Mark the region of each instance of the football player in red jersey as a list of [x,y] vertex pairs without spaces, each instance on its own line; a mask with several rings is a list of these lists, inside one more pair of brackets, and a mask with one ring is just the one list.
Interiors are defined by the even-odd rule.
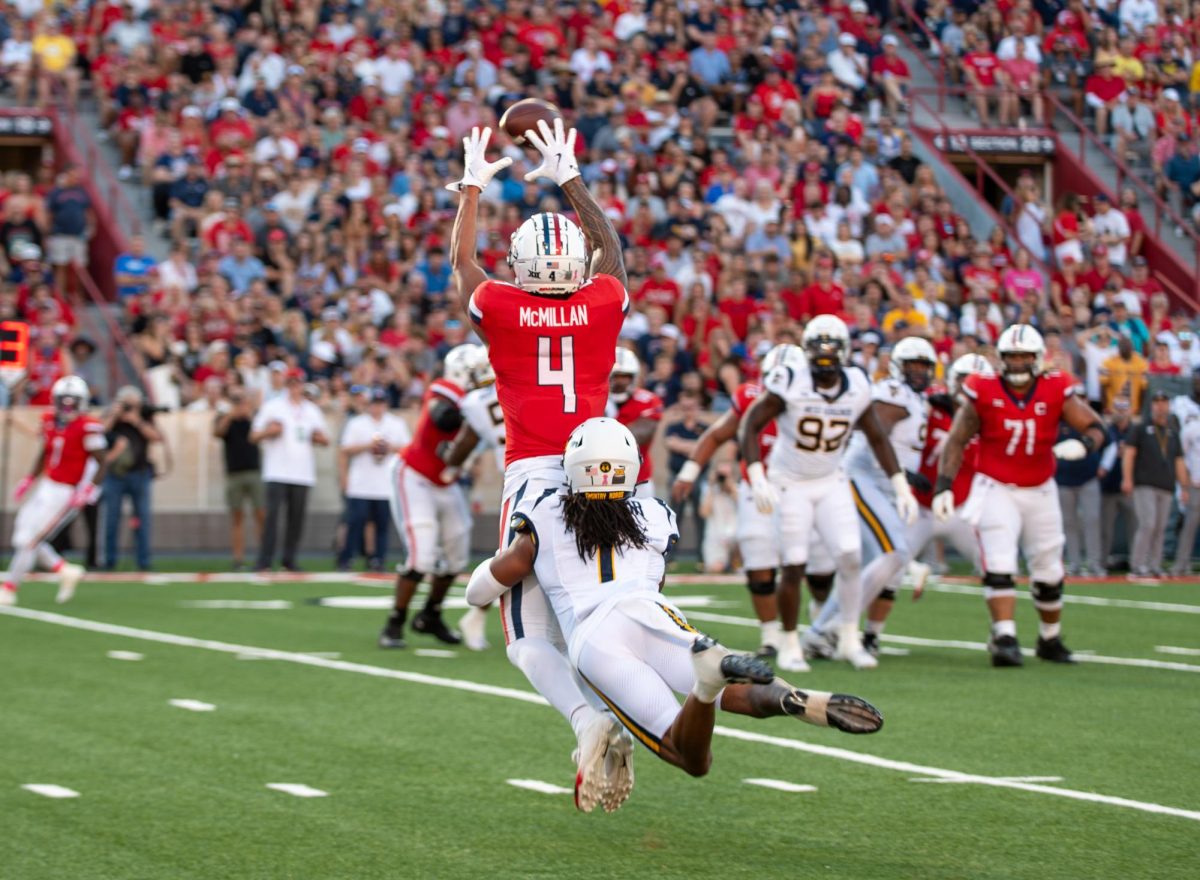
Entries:
[[[737,541],[753,607],[761,629],[760,656],[777,657],[779,668],[789,671],[809,671],[800,646],[798,632],[800,586],[790,566],[776,590],[776,574],[781,565],[778,531],[778,511],[762,514],[755,505],[745,466],[742,461],[737,503]],[[734,439],[745,412],[762,391],[761,384],[747,382],[736,389],[730,409],[701,434],[690,458],[680,470],[672,489],[675,502],[687,497],[701,473],[722,444]],[[822,604],[828,597],[835,579],[832,558],[823,551],[819,541],[813,541],[809,568],[805,572],[814,601]],[[773,347],[762,359],[761,370],[764,376],[783,361],[794,346],[780,344]],[[773,420],[758,434],[761,454],[764,461],[777,436],[776,424]]]
[[18,587],[25,576],[37,566],[60,575],[56,602],[63,603],[70,599],[85,571],[84,567],[65,562],[48,542],[84,507],[95,502],[99,496],[98,483],[103,479],[107,444],[102,423],[84,412],[89,398],[89,389],[82,378],[71,375],[59,379],[52,388],[53,410],[44,415],[42,423],[44,443],[31,473],[19,482],[13,497],[21,506],[16,516],[12,538],[14,554],[0,586],[0,605],[15,605]]
[[480,346],[466,343],[451,350],[445,357],[442,377],[432,382],[426,390],[411,443],[400,451],[394,464],[390,504],[393,519],[407,549],[406,569],[397,573],[394,608],[378,640],[382,648],[406,648],[403,632],[409,605],[419,583],[430,575],[430,590],[423,610],[413,619],[413,630],[431,635],[447,644],[459,644],[462,638],[448,628],[441,617],[441,605],[457,574],[468,566],[472,519],[465,493],[456,481],[458,470],[448,470],[439,453],[441,446],[454,440],[464,421],[459,405],[471,387],[471,366]]
[[608,415],[627,427],[635,437],[642,458],[634,496],[642,499],[654,497],[653,464],[649,448],[663,416],[663,401],[651,391],[636,387],[640,372],[640,363],[636,354],[627,348],[617,347],[609,384]]
[[[486,160],[490,129],[474,129],[464,140],[464,177],[446,187],[461,197],[451,237],[451,262],[455,284],[478,334],[487,341],[506,429],[505,475],[501,512],[502,546],[514,539],[508,515],[523,498],[553,495],[565,482],[562,459],[570,434],[588,418],[604,416],[618,335],[630,303],[620,241],[612,223],[581,180],[574,148],[576,130],[565,131],[561,119],[553,127],[540,120],[538,132],[526,131],[526,141],[542,155],[542,165],[524,176],[529,181],[545,178],[556,184],[579,218],[582,230],[561,214],[539,213],[526,220],[511,237],[508,259],[515,283],[489,280],[476,257],[479,194],[512,159]],[[528,578],[499,599],[508,658],[571,724],[577,738],[576,803],[588,812],[603,798],[606,808],[622,803],[632,788],[632,737],[594,700],[565,654],[565,643],[554,614],[539,585]],[[474,609],[459,623],[469,638],[482,637],[483,611]],[[613,471],[613,485],[628,479],[632,492],[634,476]]]
[[[1014,578],[1018,570],[1018,549],[1025,554],[1032,581],[1032,596],[1041,621],[1036,656],[1059,664],[1075,662],[1060,637],[1064,570],[1062,556],[1065,539],[1054,477],[1057,458],[1076,460],[1103,446],[1107,436],[1099,417],[1076,393],[1076,381],[1066,373],[1043,371],[1044,342],[1036,329],[1018,323],[1005,330],[996,346],[1003,365],[998,376],[972,375],[963,384],[964,399],[955,416],[941,459],[932,505],[935,516],[945,523],[955,512],[954,484],[970,440],[979,435],[978,471],[962,516],[977,529],[984,588],[993,625],[989,646],[993,667],[1020,666],[1023,661],[1016,635]],[[1056,443],[1060,419],[1084,437]]]

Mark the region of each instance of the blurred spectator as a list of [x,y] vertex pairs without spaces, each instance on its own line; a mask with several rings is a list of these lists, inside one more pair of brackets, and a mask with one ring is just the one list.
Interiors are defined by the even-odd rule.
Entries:
[[1114,400],[1118,397],[1127,397],[1130,401],[1132,410],[1136,413],[1141,411],[1142,395],[1145,391],[1148,366],[1146,359],[1134,351],[1133,343],[1128,336],[1119,336],[1117,342],[1117,353],[1108,357],[1100,366],[1100,379],[1104,412],[1110,412]]
[[[339,469],[341,489],[346,501],[346,535],[337,559],[337,570],[348,571],[355,555],[361,552],[367,557],[367,570],[382,571],[387,554],[391,525],[390,502],[392,490],[391,466],[397,452],[411,441],[411,434],[406,423],[397,416],[388,412],[388,394],[384,388],[370,389],[366,411],[352,417],[343,428],[339,451]],[[372,540],[368,542],[366,532],[369,523],[373,528]]]
[[117,256],[114,265],[114,271],[118,297],[139,297],[149,292],[156,273],[157,262],[145,253],[145,242],[143,236],[135,235],[130,238],[130,250]]
[[135,535],[135,559],[138,571],[149,571],[151,566],[151,488],[156,470],[149,457],[150,446],[163,443],[163,438],[154,424],[154,409],[146,403],[142,392],[134,386],[124,386],[116,393],[113,405],[105,415],[104,422],[108,437],[109,456],[101,498],[104,526],[104,570],[113,571],[119,562],[118,540],[122,522],[124,498],[129,498],[134,509],[127,523]]
[[[1094,450],[1083,459],[1076,461],[1058,461],[1055,477],[1065,536],[1065,559],[1070,575],[1099,576],[1104,575],[1101,524],[1101,494],[1098,476],[1101,458],[1100,450]],[[1058,442],[1068,439],[1081,439],[1081,435],[1063,423],[1059,429]]]
[[264,523],[263,490],[259,447],[249,440],[254,409],[252,397],[243,388],[231,388],[227,400],[221,401],[216,408],[213,429],[214,436],[222,440],[225,471],[224,498],[230,517],[230,535],[233,571],[242,570],[245,566],[245,511],[248,506],[254,519],[257,540],[261,545]]
[[1132,496],[1123,493],[1122,441],[1133,422],[1129,398],[1119,397],[1112,402],[1112,410],[1106,419],[1107,444],[1102,451],[1100,464],[1097,474],[1100,481],[1102,500],[1101,540],[1104,564],[1107,569],[1114,569],[1116,561],[1114,553],[1118,516],[1121,520],[1127,547],[1131,545],[1137,526]]
[[700,550],[701,562],[706,573],[722,573],[730,570],[737,554],[737,483],[733,476],[730,462],[722,462],[714,467],[713,478],[703,482],[702,489],[698,486],[700,497],[698,516],[705,524]]
[[[663,434],[665,446],[668,452],[668,472],[667,485],[673,485],[680,470],[694,451],[696,443],[708,425],[700,419],[702,407],[699,393],[694,391],[683,391],[679,396],[677,405],[667,412]],[[694,521],[698,544],[703,542],[705,524],[703,515],[699,512],[699,504],[705,481],[706,467],[694,484],[692,493],[684,500],[675,504],[679,524],[690,511]]]
[[1122,441],[1122,493],[1132,497],[1138,524],[1131,551],[1130,576],[1136,579],[1163,577],[1163,556],[1165,532],[1177,486],[1181,502],[1187,506],[1189,480],[1178,430],[1169,421],[1170,397],[1162,391],[1152,394],[1150,419],[1137,419],[1131,424]]
[[327,446],[330,441],[325,419],[319,408],[304,396],[304,370],[293,368],[286,371],[286,390],[284,396],[271,398],[264,402],[254,417],[249,441],[261,445],[266,510],[263,535],[255,570],[269,571],[274,561],[279,521],[286,506],[286,512],[282,550],[282,566],[287,571],[299,571],[296,556],[303,533],[309,488],[316,484],[316,468],[313,446]]
[[1181,496],[1180,500],[1184,515],[1176,546],[1176,556],[1171,571],[1172,576],[1183,577],[1191,573],[1192,559],[1197,529],[1200,524],[1200,418],[1192,418],[1182,424],[1180,435],[1185,467],[1189,477],[1186,497]]
[[82,267],[87,265],[88,259],[87,247],[95,226],[91,200],[80,181],[79,170],[75,165],[66,168],[59,177],[57,185],[46,197],[46,206],[49,212],[50,222],[47,255],[49,261],[55,270],[56,283],[59,290],[67,290],[67,267]]

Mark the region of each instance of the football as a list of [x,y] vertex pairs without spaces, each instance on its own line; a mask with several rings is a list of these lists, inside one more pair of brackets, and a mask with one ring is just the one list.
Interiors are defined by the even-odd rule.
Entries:
[[535,98],[526,98],[509,106],[499,121],[499,125],[517,145],[525,145],[524,133],[529,130],[536,131],[538,121],[544,119],[552,125],[554,119],[561,118],[562,114],[556,106],[546,101]]

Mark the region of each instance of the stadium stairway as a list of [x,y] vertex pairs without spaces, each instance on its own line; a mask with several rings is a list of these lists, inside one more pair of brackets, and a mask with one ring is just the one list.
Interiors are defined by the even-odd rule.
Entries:
[[[923,37],[895,30],[900,39],[899,52],[909,66],[914,91],[923,98],[911,102],[907,122],[907,128],[965,130],[980,130],[981,126],[965,100],[960,95],[947,95],[940,109],[932,94],[951,85],[939,79],[936,62],[917,46]],[[1079,129],[1060,113],[1056,113],[1054,131],[1058,138],[1058,155],[1081,167],[1086,167],[1115,199],[1128,177],[1107,154],[1090,141],[1080,136]],[[1165,213],[1159,218],[1159,207],[1148,193],[1136,187],[1138,194],[1138,207],[1145,218],[1150,236],[1158,229],[1157,241],[1176,256],[1182,265],[1194,274],[1198,271],[1198,235],[1193,229],[1181,228]],[[970,201],[981,203],[985,200],[969,182],[960,177],[958,185],[951,188],[952,198],[964,189],[970,190]],[[955,207],[975,228],[971,211],[963,211],[964,202],[954,198]],[[919,158],[929,160],[928,150],[923,150],[914,143]],[[1149,176],[1140,167],[1133,173],[1141,173],[1142,183],[1151,183]],[[989,231],[995,220],[989,220],[982,229]],[[934,161],[935,168],[944,164]],[[939,183],[945,184],[939,172]]]

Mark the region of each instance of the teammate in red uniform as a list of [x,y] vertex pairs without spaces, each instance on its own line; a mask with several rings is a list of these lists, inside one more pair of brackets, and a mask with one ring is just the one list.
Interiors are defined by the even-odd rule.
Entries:
[[627,348],[617,347],[610,377],[608,405],[608,414],[630,430],[638,444],[641,460],[635,493],[638,498],[654,498],[653,463],[650,453],[650,447],[663,415],[663,401],[650,390],[635,387],[641,371],[637,355]]
[[431,576],[429,594],[423,610],[413,619],[413,629],[449,644],[459,644],[462,638],[447,627],[441,616],[441,604],[457,574],[467,568],[472,518],[464,490],[456,482],[457,471],[448,470],[438,450],[454,440],[463,422],[460,403],[471,386],[471,366],[480,346],[467,344],[454,348],[445,357],[442,377],[431,383],[425,393],[420,414],[411,443],[399,452],[393,470],[391,505],[393,519],[408,551],[404,570],[397,573],[394,608],[378,640],[382,648],[405,648],[403,631],[412,597],[425,576]]
[[[1025,554],[1032,581],[1032,596],[1041,621],[1036,652],[1041,659],[1062,663],[1075,662],[1060,637],[1064,569],[1062,558],[1064,535],[1054,476],[1057,458],[1077,460],[1105,444],[1106,434],[1098,415],[1077,395],[1075,379],[1058,372],[1043,372],[1044,343],[1039,333],[1030,325],[1016,324],[1005,330],[996,346],[1003,364],[999,376],[972,375],[962,384],[965,398],[954,419],[941,459],[932,507],[936,518],[946,522],[955,512],[954,484],[970,440],[979,436],[978,471],[962,516],[977,529],[985,593],[993,624],[989,647],[993,666],[1021,666],[1023,661],[1016,635],[1014,578],[1018,570],[1018,548]],[[1084,436],[1056,443],[1060,419]]]
[[[776,572],[781,566],[778,532],[778,512],[761,514],[755,505],[744,462],[742,461],[737,503],[737,541],[751,599],[761,630],[760,656],[779,657],[779,667],[788,671],[807,671],[797,632],[800,600],[799,582],[785,578],[776,590]],[[690,494],[701,472],[722,444],[735,438],[742,416],[762,391],[758,383],[744,383],[735,390],[732,408],[706,429],[699,439],[689,459],[680,470],[672,490],[673,499],[678,502]],[[828,554],[820,554],[812,560],[814,570],[806,574],[815,601],[823,603],[827,599],[834,581],[833,566],[823,563]],[[771,349],[762,361],[762,374],[766,375],[784,360],[792,346],[780,344]],[[759,434],[760,451],[764,461],[777,436],[776,424],[772,420]]]
[[[577,425],[605,413],[615,349],[630,299],[620,242],[612,223],[581,180],[574,148],[576,132],[556,120],[553,128],[541,120],[538,132],[525,132],[526,141],[542,155],[542,165],[524,176],[529,181],[545,178],[556,184],[579,218],[582,230],[561,214],[539,213],[525,221],[511,237],[508,261],[515,282],[490,281],[476,258],[478,198],[496,173],[512,162],[508,157],[490,163],[485,157],[491,129],[474,129],[464,140],[464,174],[447,188],[461,195],[451,239],[451,263],[456,286],[478,334],[487,341],[506,429],[506,461],[501,515],[502,545],[515,536],[507,515],[523,497],[553,494],[566,482],[562,459],[567,442]],[[632,736],[594,700],[565,654],[565,644],[555,616],[539,585],[528,578],[500,598],[501,614],[508,656],[532,684],[571,724],[577,738],[576,804],[586,812],[602,801],[606,809],[617,809],[632,789]],[[483,638],[484,612],[473,608],[459,624],[472,641]]]
[[0,605],[15,605],[19,584],[35,565],[59,575],[59,587],[55,601],[62,603],[70,599],[85,571],[84,567],[65,562],[48,542],[84,507],[95,502],[99,495],[98,482],[103,479],[107,444],[102,423],[83,412],[90,396],[85,380],[73,375],[60,378],[52,388],[53,411],[45,414],[42,423],[44,443],[31,473],[18,483],[13,496],[18,503],[25,499],[16,516],[12,539],[14,554],[0,588]]

